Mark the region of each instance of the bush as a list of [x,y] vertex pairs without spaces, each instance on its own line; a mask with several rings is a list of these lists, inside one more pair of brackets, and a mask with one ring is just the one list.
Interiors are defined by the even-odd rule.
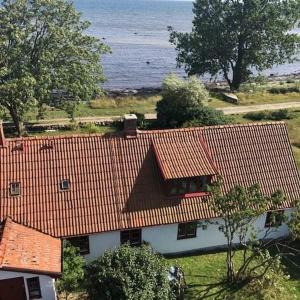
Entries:
[[83,131],[88,133],[89,134],[93,134],[101,132],[101,129],[94,123],[86,123],[88,124],[84,124],[82,127]]
[[278,121],[283,120],[290,119],[293,117],[287,109],[280,109],[280,110],[269,112],[264,111],[256,112],[250,112],[244,115],[244,118],[254,121],[269,120],[274,120]]
[[286,109],[281,109],[277,111],[270,112],[269,117],[272,120],[280,120],[291,119],[291,116],[288,110]]
[[227,124],[231,122],[231,118],[227,116],[221,111],[208,107],[200,107],[198,109],[194,119],[190,121],[185,122],[182,127],[192,127],[205,126],[220,125]]
[[274,94],[282,94],[291,93],[295,92],[293,93],[298,93],[300,92],[300,88],[296,85],[293,87],[274,87],[268,90],[269,93]]
[[250,112],[245,114],[244,117],[244,118],[254,121],[259,121],[267,118],[267,113],[264,111],[261,111],[257,112]]
[[88,264],[86,268],[86,286],[88,295],[90,300],[99,300],[97,299],[108,300],[114,299],[123,300],[131,299],[144,300],[169,300],[174,298],[167,276],[168,272],[163,258],[157,254],[155,254],[150,246],[144,245],[140,247],[131,247],[128,245],[124,245],[113,251],[109,250],[96,260]]
[[79,254],[79,249],[72,246],[68,243],[66,243],[63,250],[63,275],[56,283],[57,292],[65,294],[65,299],[67,299],[70,293],[74,292],[79,288],[82,283],[84,276],[84,269],[83,271],[84,262],[83,258]]
[[137,127],[142,130],[146,130],[151,128],[151,125],[149,121],[145,119],[145,115],[141,113],[139,113],[135,111],[131,111],[130,114],[135,114],[137,117]]
[[209,95],[202,82],[195,77],[191,77],[187,80],[183,80],[174,75],[170,75],[164,80],[162,88],[162,100],[158,101],[156,106],[157,116],[157,122],[161,128],[172,128],[181,127],[186,122],[195,119],[199,109],[208,99]]

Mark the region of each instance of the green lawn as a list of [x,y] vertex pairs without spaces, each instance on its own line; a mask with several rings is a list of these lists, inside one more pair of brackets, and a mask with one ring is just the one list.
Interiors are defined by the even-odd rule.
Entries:
[[[168,263],[171,265],[178,265],[183,269],[188,287],[186,294],[186,300],[195,299],[224,299],[224,297],[220,295],[220,291],[226,288],[224,281],[226,274],[226,255],[225,251],[220,253],[208,254],[202,254],[168,259]],[[291,275],[287,288],[290,298],[282,300],[295,299],[300,299],[300,271],[291,264],[286,263],[286,272]],[[237,266],[241,260],[241,256],[238,252],[235,261]],[[298,264],[300,261],[298,257]]]

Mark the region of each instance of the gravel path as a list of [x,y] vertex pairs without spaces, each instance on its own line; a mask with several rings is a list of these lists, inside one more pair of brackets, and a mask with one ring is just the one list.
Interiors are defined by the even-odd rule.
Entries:
[[[258,111],[270,110],[287,109],[291,109],[300,108],[300,101],[298,102],[290,102],[270,104],[255,105],[247,106],[237,106],[231,107],[217,108],[217,110],[221,110],[227,115],[237,114]],[[84,117],[76,118],[76,122],[87,123],[93,122],[98,123],[108,123],[122,119],[122,116],[108,116],[106,117],[95,116],[91,117]],[[65,118],[59,118],[57,119],[41,120],[37,122],[32,122],[31,126],[38,125],[36,126],[45,125],[52,126],[59,125],[65,125],[69,124],[69,119]],[[145,114],[145,119],[156,119],[156,114]]]

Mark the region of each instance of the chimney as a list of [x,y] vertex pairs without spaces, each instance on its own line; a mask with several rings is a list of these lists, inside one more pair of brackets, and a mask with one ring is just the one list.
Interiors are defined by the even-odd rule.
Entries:
[[6,139],[4,133],[2,121],[0,121],[0,148],[5,147],[6,147],[7,141],[6,143]]
[[125,114],[123,119],[124,125],[124,131],[125,135],[127,138],[131,138],[136,137],[137,133],[137,116],[134,114]]

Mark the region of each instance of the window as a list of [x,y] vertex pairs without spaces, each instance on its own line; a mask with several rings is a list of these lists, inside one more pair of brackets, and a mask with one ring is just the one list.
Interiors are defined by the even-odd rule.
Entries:
[[186,223],[182,223],[178,224],[178,233],[177,238],[178,240],[183,239],[194,238],[196,237],[197,229],[197,223],[195,222],[190,222]]
[[85,255],[90,253],[89,244],[89,236],[81,236],[77,237],[69,238],[66,240],[69,241],[72,246],[79,248],[79,252],[81,255]]
[[199,193],[204,192],[206,192],[206,188],[208,183],[209,183],[209,177],[205,176],[200,176],[202,177],[185,178],[181,179],[169,180],[168,185],[167,194],[170,196],[189,194]]
[[60,184],[61,191],[62,190],[69,190],[70,188],[70,181],[67,179],[63,179]]
[[19,182],[14,182],[10,184],[10,195],[13,196],[17,196],[21,194],[21,183]]
[[121,231],[121,244],[129,243],[132,246],[137,246],[141,245],[142,239],[141,240],[142,235],[141,233],[141,229],[137,229],[135,230],[131,230]]
[[283,218],[284,212],[284,210],[279,210],[277,211],[271,211],[267,212],[267,214],[265,223],[265,227],[276,227],[282,225]]
[[28,289],[29,299],[38,299],[42,298],[41,292],[40,285],[39,277],[32,277],[27,279],[27,285]]

